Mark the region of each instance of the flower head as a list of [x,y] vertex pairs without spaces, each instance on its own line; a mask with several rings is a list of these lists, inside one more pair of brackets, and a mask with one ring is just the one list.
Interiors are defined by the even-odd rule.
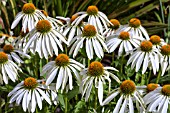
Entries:
[[48,17],[48,13],[44,10],[39,10],[47,17]]
[[65,54],[60,54],[56,57],[55,62],[57,66],[62,66],[63,66],[63,67],[68,65],[69,63],[69,57]]
[[145,52],[148,52],[152,50],[152,43],[149,41],[142,41],[140,45],[141,50]]
[[152,44],[156,45],[160,44],[161,40],[161,38],[157,35],[152,35],[150,38],[150,42],[152,42]]
[[147,85],[147,92],[150,92],[156,89],[156,87],[157,89],[159,85],[154,83],[151,83]]
[[70,20],[71,24],[78,16],[76,13],[74,16],[73,14]]
[[25,79],[24,82],[24,87],[28,89],[33,89],[37,87],[38,83],[36,79],[32,77],[29,77]]
[[132,34],[132,38],[135,38],[141,40],[149,40],[149,36],[147,32],[143,26],[141,24],[140,20],[136,18],[132,18],[131,20],[130,18],[129,24],[124,26],[126,27],[122,30],[125,31],[133,33]]
[[123,40],[127,40],[130,39],[130,34],[127,32],[122,31],[121,33],[120,31],[119,38]]
[[96,35],[97,32],[95,27],[92,25],[86,25],[85,27],[84,25],[83,36],[89,37],[92,37]]
[[163,86],[161,91],[163,95],[168,96],[170,97],[170,85],[165,85]]
[[97,15],[98,13],[98,8],[95,6],[90,6],[88,7],[86,13],[87,11],[88,15]]
[[0,64],[2,64],[8,61],[8,57],[7,54],[3,53],[5,52],[0,52]]
[[120,86],[121,91],[122,93],[127,95],[132,94],[133,94],[136,89],[135,83],[133,81],[129,80],[126,80],[122,82]]
[[27,14],[31,14],[34,13],[35,9],[36,11],[36,6],[35,8],[34,4],[31,3],[28,3],[24,4],[24,6],[22,8],[23,13]]
[[166,55],[169,56],[170,54],[170,45],[166,44],[168,45],[164,45],[161,47],[161,51],[162,55]]
[[11,45],[4,45],[3,50],[5,53],[9,53],[14,51],[14,47]]
[[42,20],[38,21],[38,22],[36,26],[37,31],[41,33],[46,33],[50,31],[52,27],[49,21],[47,20]]
[[136,18],[132,18],[131,20],[130,18],[129,25],[130,26],[136,28],[138,28],[141,24],[140,20]]
[[132,53],[133,50],[139,46],[140,41],[138,39],[132,38],[132,34],[130,32],[122,31],[117,33],[112,35],[111,35],[107,37],[106,42],[108,48],[110,52],[114,52],[117,48],[118,50],[118,56],[120,56],[124,54],[127,54],[125,55]]
[[88,68],[88,72],[90,76],[92,76],[96,77],[102,75],[103,75],[104,71],[104,67],[103,66],[100,62],[96,61],[94,62],[92,62]]
[[118,29],[120,26],[120,22],[116,19],[111,19],[110,22],[114,25],[112,26],[113,25],[109,26],[114,29]]

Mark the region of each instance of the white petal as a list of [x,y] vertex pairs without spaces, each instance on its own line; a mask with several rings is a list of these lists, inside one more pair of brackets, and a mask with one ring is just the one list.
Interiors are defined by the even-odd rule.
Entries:
[[114,109],[113,113],[119,113],[119,110],[121,106],[123,100],[123,96],[122,94],[118,101],[115,108]]
[[27,107],[26,104],[27,104],[27,100],[28,90],[27,90],[24,95],[23,98],[22,103],[22,107],[25,112],[26,112]]
[[69,68],[65,68],[67,69],[67,73],[69,78],[69,87],[71,91],[73,89],[73,85],[72,76],[71,72]]
[[58,74],[56,86],[56,90],[58,90],[60,87],[63,81],[63,77],[64,69],[65,68],[61,67]]
[[40,110],[42,109],[42,100],[39,93],[35,90],[36,100]]
[[37,88],[38,91],[47,102],[51,105],[51,102],[49,98],[41,89]]
[[124,113],[127,106],[128,101],[126,97],[125,98],[125,99],[119,113]]
[[144,58],[145,53],[143,52],[139,57],[137,60],[136,67],[136,71],[137,73],[140,68]]
[[106,105],[107,104],[121,92],[118,90],[116,91],[115,91],[111,94],[103,101],[103,105]]
[[36,107],[35,92],[34,89],[32,93],[31,106],[31,112],[34,112]]
[[100,78],[99,77],[99,81],[98,92],[98,97],[100,104],[100,105],[104,105],[102,104],[103,98],[103,84]]
[[47,79],[46,81],[46,85],[48,85],[53,81],[56,76],[58,69],[58,67],[54,68],[53,68],[50,73],[50,74]]
[[14,29],[19,22],[23,16],[24,14],[21,12],[19,12],[16,16],[11,26],[11,29]]
[[134,108],[132,100],[130,94],[129,96],[129,113],[134,113]]
[[143,65],[142,69],[142,73],[143,75],[146,71],[148,66],[148,62],[149,56],[148,58],[148,53],[146,53],[145,56]]

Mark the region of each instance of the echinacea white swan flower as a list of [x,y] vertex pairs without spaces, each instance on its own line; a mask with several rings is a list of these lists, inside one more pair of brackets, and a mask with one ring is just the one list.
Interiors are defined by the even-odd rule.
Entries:
[[143,26],[141,24],[140,20],[136,18],[131,18],[133,19],[130,19],[129,23],[124,30],[124,31],[131,32],[132,32],[132,37],[139,38],[141,40],[149,40],[149,36],[147,32]]
[[144,101],[143,100],[139,92],[138,93],[138,88],[133,81],[129,80],[126,80],[121,83],[120,88],[118,88],[112,91],[112,93],[103,101],[102,105],[106,105],[107,104],[113,99],[117,96],[120,95],[120,98],[119,98],[115,107],[113,111],[113,113],[124,113],[128,112],[130,113],[134,113],[135,109],[134,111],[134,102],[133,104],[134,100],[138,106],[136,106],[138,110],[138,113],[142,108],[142,111],[145,111]]
[[40,10],[36,9],[37,8],[33,5],[35,4],[30,3],[26,3],[22,8],[22,11],[17,14],[11,26],[11,29],[14,29],[20,21],[22,18],[22,26],[24,33],[25,33],[27,29],[30,31],[35,28],[36,25],[38,21],[42,19],[46,19],[46,18]]
[[71,48],[69,52],[69,55],[73,55],[73,59],[75,57],[81,48],[85,47],[85,49],[87,56],[89,59],[93,59],[95,54],[97,55],[97,57],[101,59],[104,55],[104,52],[105,50],[108,51],[107,47],[105,43],[105,37],[104,37],[97,33],[96,28],[92,25],[88,25],[90,24],[86,25],[85,24],[82,34],[75,37],[75,40],[73,40],[73,46],[72,44]]
[[148,112],[157,113],[169,113],[167,112],[170,101],[170,85],[164,85],[163,87],[159,87],[145,95],[143,98],[143,99],[145,103],[146,106],[147,104],[147,110]]
[[152,69],[154,74],[156,74],[156,73],[159,69],[159,61],[160,53],[156,47],[154,46],[153,45],[150,41],[146,40],[145,40],[141,42],[140,47],[139,47],[133,52],[128,61],[127,64],[128,66],[131,62],[132,63],[131,66],[132,70],[135,66],[136,67],[135,70],[137,73],[142,66],[142,73],[143,75],[146,71],[148,67],[149,68]]
[[8,84],[8,79],[11,79],[14,83],[17,79],[18,81],[18,70],[21,71],[22,71],[14,62],[9,59],[7,54],[3,52],[0,52],[0,72],[1,70],[0,75],[0,83],[2,84],[4,80],[5,84]]
[[162,45],[165,45],[167,43],[161,38],[159,38],[161,37],[157,35],[153,35],[151,36],[149,41],[152,42],[153,46],[156,46],[156,48],[160,49]]
[[43,101],[42,98],[44,98],[48,103],[49,104],[51,105],[51,101],[49,97],[45,94],[45,92],[40,83],[43,80],[36,80],[36,79],[32,77],[29,77],[27,78],[23,81],[19,83],[19,84],[15,86],[13,90],[8,94],[8,97],[11,97],[9,101],[9,103],[13,103],[15,100],[17,105],[23,104],[22,105],[22,107],[25,113],[27,110],[33,112],[31,113],[35,112],[35,111],[37,104],[40,110],[42,109],[42,105]]
[[68,39],[69,47],[72,43],[70,42],[74,42],[71,40],[76,40],[74,38],[78,35],[82,34],[84,24],[82,23],[84,22],[80,22],[77,26],[73,25],[72,26],[72,22],[78,17],[78,15],[74,15],[70,18],[66,18],[58,16],[55,18],[59,19],[65,23],[64,25],[60,27],[60,31],[62,32],[64,36],[68,37]]
[[88,7],[86,12],[84,11],[76,13],[77,14],[74,14],[79,16],[72,22],[73,23],[71,24],[76,26],[80,24],[84,18],[88,17],[87,21],[88,19],[88,22],[86,23],[93,25],[94,25],[97,30],[97,33],[99,30],[99,33],[103,34],[104,29],[108,29],[108,25],[107,27],[108,24],[112,24],[108,19],[106,15],[103,13],[99,11],[97,7],[92,5],[93,6],[90,6]]
[[82,81],[80,87],[80,92],[82,93],[82,97],[86,96],[85,97],[85,101],[87,101],[90,95],[93,85],[94,85],[96,89],[97,87],[98,93],[98,97],[100,104],[102,104],[103,98],[103,85],[107,83],[106,82],[105,80],[107,80],[109,84],[109,91],[110,89],[111,84],[111,80],[110,76],[119,83],[120,83],[120,82],[119,78],[112,73],[107,70],[115,71],[119,71],[113,67],[104,67],[100,62],[96,61],[95,61],[91,63],[88,68],[83,69],[80,73],[82,76]]
[[4,51],[8,56],[9,59],[14,61],[15,62],[19,63],[17,64],[24,63],[24,61],[20,58],[23,57],[30,58],[30,56],[22,51],[14,48],[13,45],[9,44],[8,45],[4,45],[3,49],[3,53]]
[[23,50],[25,53],[29,48],[33,53],[38,52],[38,53],[40,57],[41,58],[45,57],[47,60],[49,55],[52,57],[54,52],[57,57],[58,53],[58,46],[63,52],[63,47],[62,42],[63,42],[68,45],[68,43],[65,39],[65,38],[58,30],[54,28],[50,22],[51,21],[45,20],[39,20],[35,28],[24,37],[27,39],[28,39],[28,41],[25,46]]
[[163,76],[168,69],[168,68],[170,65],[170,45],[168,44],[163,45],[160,49],[161,53],[160,63],[161,65],[161,71],[162,69],[161,76]]
[[135,38],[133,38],[131,33],[129,32],[121,31],[123,32],[117,33],[119,34],[110,35],[110,36],[106,38],[106,44],[109,50],[109,52],[114,52],[118,47],[118,56],[120,56],[124,54],[128,55],[129,53],[133,53],[132,52],[135,48],[139,47],[140,43],[140,40],[139,39],[134,37]]
[[103,34],[102,35],[106,37],[106,40],[108,36],[112,35],[117,34],[122,31],[123,31],[123,27],[124,29],[123,25],[121,25],[119,21],[116,19],[111,19],[110,22],[113,23],[108,25],[108,29],[105,29]]
[[68,81],[69,83],[69,89],[72,90],[73,88],[73,77],[74,75],[76,79],[79,86],[81,80],[78,72],[80,72],[84,67],[84,65],[70,58],[65,54],[60,54],[56,57],[55,61],[51,61],[44,66],[41,74],[42,77],[45,73],[46,75],[46,83],[44,84],[48,85],[52,83],[57,76],[56,83],[55,81],[56,85],[56,90],[59,90],[61,87],[61,91],[62,93],[65,88]]

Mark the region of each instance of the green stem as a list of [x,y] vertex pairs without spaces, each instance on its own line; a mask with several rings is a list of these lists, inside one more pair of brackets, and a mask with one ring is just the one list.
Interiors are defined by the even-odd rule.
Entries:
[[67,103],[68,99],[66,95],[65,100],[65,112],[63,113],[67,113],[67,108],[68,104],[67,106],[68,102]]
[[88,66],[90,66],[90,59],[88,59]]
[[124,54],[121,58],[121,64],[120,73],[123,74],[123,66]]
[[142,74],[141,81],[141,85],[144,85],[145,83],[145,74]]
[[95,97],[94,108],[97,112],[97,106],[98,98],[97,94],[98,96],[98,92],[96,88],[95,89],[95,96],[94,94]]
[[156,84],[158,84],[160,79],[161,74],[161,70],[160,70],[156,79]]
[[151,69],[149,72],[149,75],[147,81],[147,83],[148,85],[151,77]]

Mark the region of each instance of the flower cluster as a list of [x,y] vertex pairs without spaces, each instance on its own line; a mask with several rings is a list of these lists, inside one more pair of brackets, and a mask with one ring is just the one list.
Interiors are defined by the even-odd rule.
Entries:
[[[17,14],[10,28],[13,29],[22,21],[22,27],[20,35],[8,43],[4,43],[4,34],[2,39],[0,57],[0,83],[10,84],[8,79],[14,82],[19,81],[21,82],[7,95],[10,97],[9,103],[16,101],[16,105],[21,105],[24,112],[35,112],[37,104],[39,108],[42,111],[44,99],[49,104],[58,104],[58,93],[62,94],[66,94],[77,86],[79,87],[79,92],[81,95],[81,99],[85,98],[85,102],[89,101],[91,95],[94,93],[97,100],[102,107],[110,103],[114,99],[116,105],[112,108],[114,113],[133,113],[137,110],[139,112],[150,112],[167,113],[168,106],[170,102],[170,84],[160,86],[158,83],[160,76],[165,74],[170,66],[170,45],[157,35],[153,35],[149,37],[148,33],[142,25],[140,20],[136,18],[130,19],[128,25],[123,25],[116,19],[112,19],[109,21],[106,15],[100,11],[96,6],[89,6],[86,11],[79,12],[73,15],[71,18],[58,16],[55,18],[49,17],[46,11],[37,9],[32,3],[27,3],[22,7],[22,11]],[[104,65],[103,60],[106,52],[107,54],[114,53],[116,58],[126,58],[127,62],[126,65],[122,59],[121,66],[127,67],[131,65],[130,67],[134,72],[139,73],[144,76],[148,70],[152,74],[157,76],[156,84],[147,82],[147,86],[136,83],[129,77],[124,74],[123,70],[113,66]],[[35,65],[35,77],[30,71],[22,70],[25,63],[30,63],[31,59],[37,63],[42,63],[40,71]],[[30,77],[22,78],[22,74],[30,75]]]

